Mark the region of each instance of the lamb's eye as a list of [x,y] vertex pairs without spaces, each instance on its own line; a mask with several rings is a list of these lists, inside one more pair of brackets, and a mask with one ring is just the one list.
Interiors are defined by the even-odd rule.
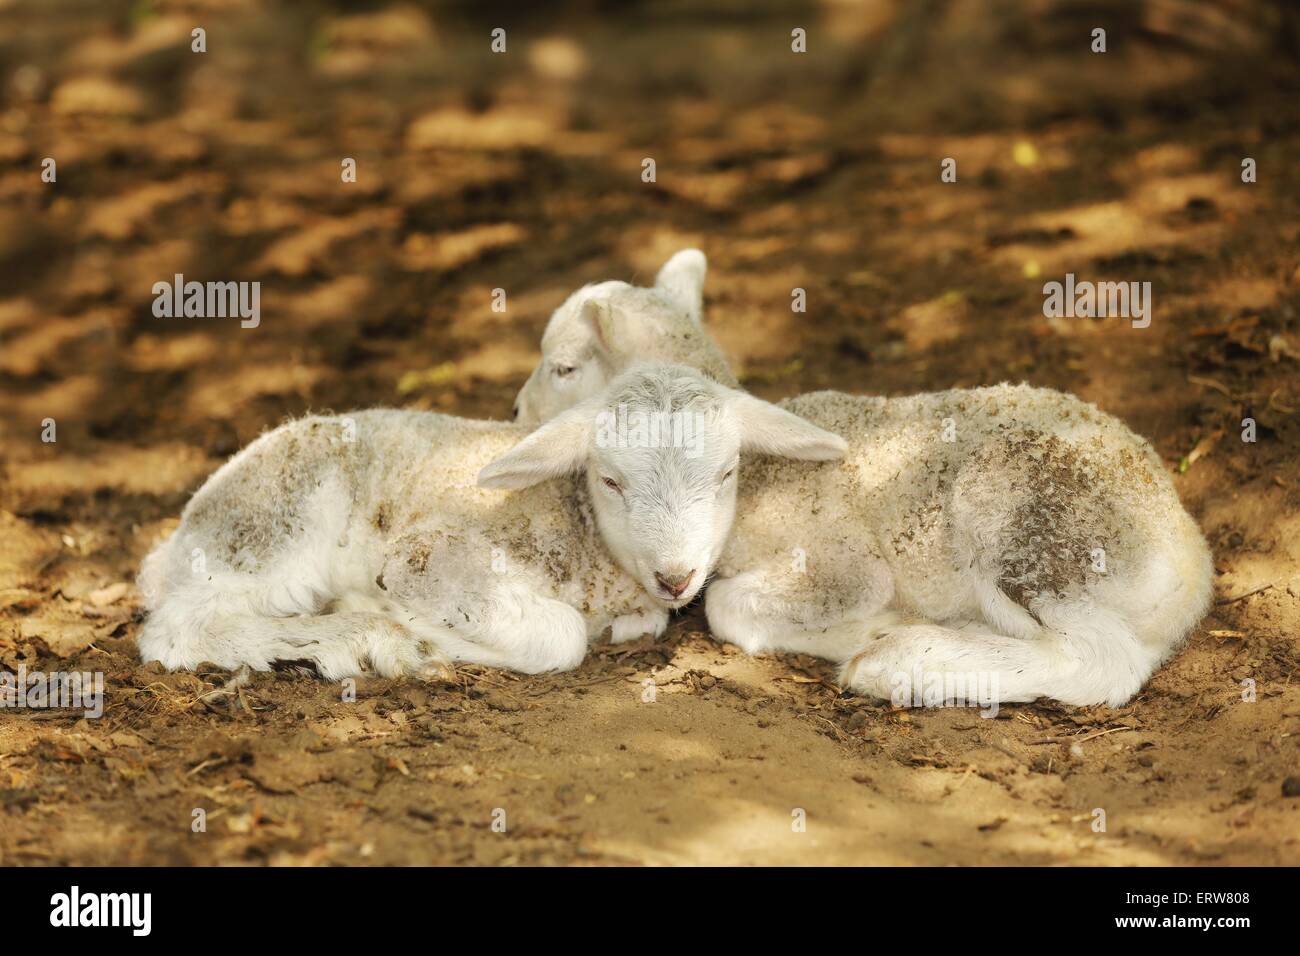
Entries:
[[553,372],[557,377],[564,378],[569,376],[576,371],[576,366],[555,365],[557,366],[553,366]]
[[728,480],[734,475],[735,470],[736,469],[732,468],[722,475],[719,481],[719,484],[724,484]]
[[602,480],[604,485],[616,493],[622,494],[622,489],[620,485],[610,477],[603,477]]

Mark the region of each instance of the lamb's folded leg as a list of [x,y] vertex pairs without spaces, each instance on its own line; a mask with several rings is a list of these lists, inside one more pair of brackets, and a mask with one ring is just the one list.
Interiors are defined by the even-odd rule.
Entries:
[[325,605],[329,612],[272,616],[253,611],[248,601],[233,591],[178,592],[162,602],[150,615],[137,642],[144,661],[158,660],[170,669],[192,668],[205,661],[231,668],[245,666],[262,671],[281,661],[310,661],[324,678],[335,680],[371,671],[383,676],[421,675],[447,662],[474,663],[531,673],[570,669],[580,664],[587,650],[587,624],[580,613],[565,603],[540,596],[521,584],[502,582],[481,593],[429,596],[413,601],[350,594]]
[[[387,600],[391,616],[418,638],[429,640],[446,659],[532,673],[575,668],[584,659],[588,646],[588,625],[582,614],[572,606],[539,593],[527,582],[489,573],[484,577],[460,576],[455,584],[438,580],[434,571],[412,571],[404,560],[397,560],[386,569]],[[469,567],[469,559],[447,558],[450,566]]]
[[932,623],[893,623],[874,629],[859,652],[841,668],[841,684],[863,694],[907,706],[955,703],[948,699],[954,687],[963,693],[965,705],[1029,701],[1046,696],[1070,705],[1123,704],[1143,685],[1160,661],[1157,652],[1141,643],[1120,616],[1104,608],[1059,605],[1043,615],[1049,625],[1033,637],[1008,637],[979,624],[956,627]]
[[323,678],[335,680],[372,670],[383,676],[415,675],[444,659],[435,642],[422,638],[383,614],[356,611],[277,617],[218,609],[215,613],[196,613],[165,603],[151,614],[137,640],[143,661],[158,660],[169,669],[192,668],[206,661],[230,668],[245,666],[264,671],[279,661],[310,661]]
[[[712,582],[706,593],[706,613],[712,633],[721,640],[737,645],[750,654],[786,652],[805,653],[836,662],[843,662],[861,649],[869,622],[878,618],[893,592],[886,572],[866,565],[853,581],[819,582],[811,580],[805,575],[781,568],[748,571]],[[845,595],[842,603],[831,595]]]

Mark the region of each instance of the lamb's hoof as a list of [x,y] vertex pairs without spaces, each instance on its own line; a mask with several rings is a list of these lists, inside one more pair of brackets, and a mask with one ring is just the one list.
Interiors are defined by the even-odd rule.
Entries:
[[456,677],[455,670],[448,662],[439,660],[428,662],[420,666],[412,676],[416,679],[429,683],[456,683]]
[[637,614],[624,615],[615,619],[611,627],[611,644],[625,643],[647,635],[657,638],[666,630],[668,619],[667,610],[655,609]]
[[872,660],[869,652],[864,652],[853,657],[841,667],[839,678],[840,686],[861,696],[879,701],[891,701],[889,675],[885,673],[885,668],[878,659]]

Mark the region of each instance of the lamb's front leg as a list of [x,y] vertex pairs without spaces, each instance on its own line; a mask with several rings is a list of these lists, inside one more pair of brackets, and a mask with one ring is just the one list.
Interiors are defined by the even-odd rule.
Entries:
[[494,570],[480,559],[491,550],[473,544],[448,547],[443,540],[417,536],[398,542],[381,575],[388,602],[396,609],[394,616],[410,631],[433,643],[446,659],[532,673],[573,669],[584,659],[588,645],[588,626],[585,618],[575,607],[542,593],[528,575]]
[[883,624],[897,619],[884,611],[893,594],[892,579],[884,565],[866,559],[849,576],[814,575],[799,569],[797,564],[748,570],[713,582],[706,593],[706,615],[713,635],[752,654],[783,652],[804,653],[841,663],[861,650],[866,636]]
[[542,595],[522,583],[503,583],[482,591],[445,593],[435,601],[400,599],[404,626],[435,644],[440,652],[452,661],[480,664],[528,673],[570,670],[581,664],[588,647],[587,623],[582,614],[568,604]]
[[665,608],[647,608],[642,610],[618,616],[612,623],[610,640],[612,644],[626,643],[647,636],[657,638],[663,634],[668,625],[669,615]]

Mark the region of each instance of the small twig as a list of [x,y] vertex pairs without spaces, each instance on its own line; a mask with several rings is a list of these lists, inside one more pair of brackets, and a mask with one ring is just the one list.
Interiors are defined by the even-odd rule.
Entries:
[[[231,696],[239,692],[241,688],[251,683],[251,673],[247,667],[242,667],[236,671],[224,685],[215,688],[211,691],[196,696],[196,701],[204,701],[212,697]],[[167,687],[156,682],[149,687],[158,686]]]
[[831,720],[817,714],[810,714],[815,718],[824,722],[831,728],[837,739],[842,742],[852,738],[847,737]]
[[1029,745],[1042,745],[1069,742],[1069,743],[1084,742],[1115,732],[1131,731],[1136,728],[1123,726],[1100,731],[1080,737],[1067,735],[1033,739],[1025,742]]
[[1225,605],[1235,603],[1249,597],[1267,590],[1273,587],[1273,583],[1271,582],[1237,596],[1229,598],[1220,598],[1216,600],[1216,605]]
[[828,689],[838,695],[842,693],[843,689],[821,678],[800,674],[792,675],[779,675],[772,678],[773,682],[788,682],[800,685],[819,685]]
[[228,762],[228,758],[222,757],[218,757],[199,763],[189,771],[186,776],[191,776],[209,767],[222,765]]
[[1074,738],[1079,742],[1085,742],[1111,733],[1118,732],[1131,731],[1136,728],[1126,726],[1122,726],[1104,730],[1079,738]]
[[[624,679],[629,675],[616,674],[576,684],[562,685],[540,691],[527,695],[528,700],[549,695],[558,690],[572,690],[594,686]],[[683,683],[681,679],[655,684],[658,689],[677,683]]]
[[495,680],[482,673],[472,674],[466,674],[472,681],[486,683],[492,686],[503,688],[509,686],[503,681]]
[[1174,729],[1175,733],[1182,730],[1193,718],[1199,712],[1202,699],[1204,695],[1204,689],[1198,693],[1194,703],[1188,711],[1187,715]]
[[1192,384],[1212,388],[1231,398],[1232,396],[1230,390],[1220,382],[1210,378],[1188,375],[1188,382]]

